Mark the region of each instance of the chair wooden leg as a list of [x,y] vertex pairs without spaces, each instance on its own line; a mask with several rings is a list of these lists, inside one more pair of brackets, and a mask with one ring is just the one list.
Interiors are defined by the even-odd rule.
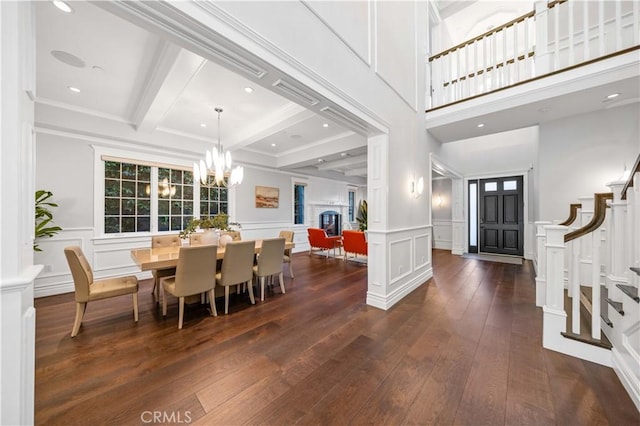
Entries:
[[163,293],[162,302],[162,313],[163,317],[166,317],[167,311],[167,304],[166,295],[167,294]]
[[71,333],[71,337],[75,337],[78,334],[82,321],[86,307],[86,301],[85,303],[77,302],[76,305],[76,314],[74,323],[73,328]]
[[252,304],[255,304],[255,300],[253,292],[252,280],[244,284],[248,287],[248,288],[250,299],[250,300]]
[[264,297],[265,283],[265,277],[263,276],[260,277],[261,291],[261,301],[264,301]]
[[229,296],[229,286],[225,286],[225,314],[228,314]]
[[133,299],[134,317],[134,321],[137,322],[138,322],[139,317],[138,306],[138,293],[136,292],[132,294]]
[[184,297],[179,297],[179,321],[178,328],[181,329],[182,329],[183,324],[184,310]]
[[280,271],[279,277],[280,287],[283,294],[285,294],[285,290],[283,277],[283,273],[281,272]]
[[293,278],[294,278],[294,276],[292,268],[292,260],[290,259],[289,263],[289,267],[290,277]]
[[213,316],[217,316],[217,312],[215,304],[214,289],[211,289],[209,293],[209,299],[211,310]]

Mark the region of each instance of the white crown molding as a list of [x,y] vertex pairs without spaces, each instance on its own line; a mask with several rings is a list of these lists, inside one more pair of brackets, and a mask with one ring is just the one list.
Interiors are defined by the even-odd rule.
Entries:
[[94,110],[76,106],[42,97],[36,97],[35,102],[37,104],[50,106],[62,109],[92,116],[113,121],[130,125],[134,125],[131,121],[123,117],[111,114],[101,112]]

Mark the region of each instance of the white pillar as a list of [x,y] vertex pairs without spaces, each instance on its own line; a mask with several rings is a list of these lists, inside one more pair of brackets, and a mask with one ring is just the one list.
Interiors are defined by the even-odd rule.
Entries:
[[548,221],[535,221],[536,231],[536,257],[535,261],[536,277],[535,279],[536,283],[536,306],[544,306],[546,298],[546,237],[545,226],[552,224]]
[[611,213],[608,232],[609,239],[610,255],[609,266],[610,264],[609,277],[618,282],[623,281],[626,274],[625,261],[625,232],[624,228],[627,205],[626,201],[621,200],[621,192],[625,182],[613,182],[607,185],[612,191],[614,198],[611,204]]
[[34,412],[35,311],[33,307],[33,283],[42,268],[33,264],[34,211],[35,189],[33,124],[34,120],[35,52],[34,16],[31,2],[0,2],[0,116],[1,141],[0,148],[0,191],[2,198],[0,205],[0,411],[0,424],[34,424]]
[[543,308],[543,346],[547,348],[554,348],[560,334],[566,331],[566,313],[564,309],[564,271],[565,249],[564,237],[568,229],[566,226],[556,225],[549,225],[545,227],[546,235],[546,295],[545,304]]

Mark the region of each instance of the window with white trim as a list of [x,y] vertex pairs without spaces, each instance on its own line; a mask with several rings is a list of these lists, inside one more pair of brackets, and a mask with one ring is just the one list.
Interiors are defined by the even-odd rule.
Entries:
[[150,231],[151,221],[151,166],[112,161],[105,161],[104,202],[104,233],[146,232]]
[[293,204],[294,212],[294,224],[305,224],[305,213],[304,215],[305,207],[305,194],[306,184],[300,183],[294,183],[294,187],[293,196],[294,200]]
[[348,221],[350,222],[354,222],[355,220],[355,207],[356,191],[354,190],[349,189],[348,192]]
[[104,234],[180,231],[184,229],[195,216],[213,216],[220,213],[228,213],[228,188],[216,186],[211,176],[207,185],[201,185],[199,179],[194,182],[192,171],[177,166],[133,160],[106,157],[102,159],[104,166]]
[[[216,184],[214,176],[209,175],[206,184],[200,183],[200,217],[211,216],[224,213],[228,215],[228,189],[224,186],[219,186]],[[225,178],[225,185],[227,182],[227,178]]]

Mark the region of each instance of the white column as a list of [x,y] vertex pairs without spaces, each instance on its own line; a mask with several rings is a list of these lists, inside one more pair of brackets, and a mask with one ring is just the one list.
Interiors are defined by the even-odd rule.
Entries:
[[621,281],[626,274],[624,245],[625,235],[624,225],[627,206],[627,202],[621,199],[621,192],[625,182],[613,182],[607,185],[612,191],[614,198],[611,204],[611,212],[608,231],[610,252],[610,265],[609,276],[615,281]]
[[0,424],[34,424],[35,311],[33,307],[33,282],[43,267],[33,265],[34,210],[35,177],[33,127],[34,118],[35,54],[34,16],[31,2],[0,2],[0,123],[1,134],[0,155],[0,192],[2,196],[0,207],[0,336]]
[[548,221],[535,221],[536,231],[536,260],[535,264],[536,268],[536,306],[544,306],[546,298],[546,236],[545,227],[552,224]]
[[550,56],[548,45],[548,14],[547,1],[535,1],[535,44],[536,48],[535,57],[535,69],[536,77],[547,73],[551,71]]
[[564,266],[565,248],[564,237],[567,232],[567,227],[559,225],[548,225],[545,227],[546,235],[546,293],[545,304],[543,308],[543,346],[546,348],[554,348],[561,332],[566,332],[566,313],[564,309]]

